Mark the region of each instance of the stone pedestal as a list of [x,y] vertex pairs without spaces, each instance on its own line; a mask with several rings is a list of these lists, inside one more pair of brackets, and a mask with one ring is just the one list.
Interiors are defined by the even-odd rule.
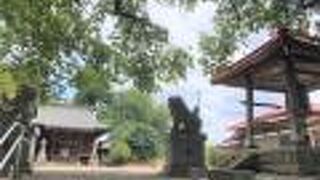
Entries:
[[198,175],[202,171],[203,176],[205,171],[204,156],[204,146],[205,136],[200,132],[201,122],[198,116],[198,109],[196,108],[194,112],[189,112],[182,100],[178,97],[169,99],[169,105],[174,122],[170,135],[170,148],[169,152],[167,170],[167,174],[172,177],[192,177],[191,172],[197,172]]
[[173,136],[171,136],[171,145],[170,143],[171,149],[170,153],[171,152],[169,160],[170,161],[168,167],[167,171],[169,176],[176,177],[187,177],[191,176],[190,173],[193,169],[200,169],[200,171],[205,169],[204,158],[204,143],[205,137],[203,136],[190,137],[181,135],[177,137]]

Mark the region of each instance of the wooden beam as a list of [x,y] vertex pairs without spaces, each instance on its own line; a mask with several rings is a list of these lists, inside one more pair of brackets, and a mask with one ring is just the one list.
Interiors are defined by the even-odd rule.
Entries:
[[298,74],[302,74],[315,76],[319,76],[320,78],[320,71],[316,71],[308,69],[308,70],[296,68],[296,73]]
[[320,56],[318,57],[316,57],[312,55],[302,54],[295,52],[294,53],[293,51],[292,56],[291,58],[297,63],[313,64],[320,64]]
[[252,75],[247,75],[245,76],[246,86],[246,114],[247,126],[248,124],[246,131],[247,129],[246,136],[246,146],[249,148],[253,148],[255,147],[254,138],[253,119],[254,121],[254,84],[253,80]]
[[287,91],[286,98],[287,109],[288,109],[292,117],[292,119],[291,123],[293,132],[292,135],[292,140],[295,145],[306,144],[307,131],[306,126],[306,117],[307,113],[308,101],[306,89],[304,86],[299,83],[296,70],[295,65],[291,58],[290,53],[289,51],[285,51],[284,67],[285,71],[284,71],[286,83],[286,87]]
[[[271,77],[270,79],[265,79],[260,77],[254,78],[251,80],[254,81],[254,89],[257,90],[265,91],[270,92],[278,92],[282,93],[285,91],[284,86],[284,81],[280,79],[275,77]],[[240,80],[234,81],[230,81],[229,80],[228,85],[235,87],[246,88],[246,83],[247,85],[246,78],[247,77],[244,77]]]

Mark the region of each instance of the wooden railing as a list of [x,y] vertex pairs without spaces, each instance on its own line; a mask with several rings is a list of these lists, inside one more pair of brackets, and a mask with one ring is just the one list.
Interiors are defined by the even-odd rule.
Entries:
[[20,127],[20,123],[18,122],[14,122],[10,127],[2,136],[0,139],[0,145],[1,147],[4,143],[13,132],[16,128],[18,128],[19,125]]

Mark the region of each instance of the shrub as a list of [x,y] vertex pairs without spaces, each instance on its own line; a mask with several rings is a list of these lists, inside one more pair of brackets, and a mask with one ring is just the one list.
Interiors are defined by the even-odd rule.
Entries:
[[160,135],[157,134],[154,129],[147,126],[141,126],[136,126],[130,134],[132,136],[128,137],[128,141],[127,141],[130,148],[131,148],[132,156],[135,160],[141,161],[145,161],[150,160],[157,157],[164,152],[162,152],[163,147],[163,143]]
[[240,154],[236,152],[231,150],[221,149],[215,147],[211,144],[207,143],[205,152],[206,154],[206,165],[208,168],[217,167],[226,167],[230,165],[238,155]]
[[131,156],[131,150],[128,144],[124,141],[117,141],[113,144],[113,148],[111,148],[109,155],[110,161],[114,164],[121,164],[125,163],[129,161]]
[[[155,159],[165,155],[166,141],[168,135],[170,115],[167,108],[153,99],[152,96],[136,90],[129,90],[129,91],[116,94],[110,99],[108,103],[99,108],[98,118],[110,128],[110,141],[114,143],[119,142],[117,141],[125,142],[130,151],[131,158],[126,158],[127,160],[142,161],[147,161]],[[115,151],[116,157],[118,156],[114,146],[110,146],[110,151]],[[111,163],[115,159],[119,158],[110,158]]]

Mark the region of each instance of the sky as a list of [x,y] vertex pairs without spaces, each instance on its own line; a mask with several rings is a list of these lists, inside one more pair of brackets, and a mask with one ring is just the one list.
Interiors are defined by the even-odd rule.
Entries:
[[[203,122],[203,132],[209,137],[207,138],[215,143],[220,142],[227,137],[229,133],[226,129],[230,121],[240,119],[242,118],[244,107],[239,102],[242,98],[243,92],[239,89],[232,89],[221,86],[214,86],[210,84],[210,77],[204,75],[199,67],[196,69],[187,69],[186,78],[174,83],[168,85],[159,93],[158,98],[164,101],[171,96],[178,95],[182,97],[190,109],[193,109],[196,105],[200,105],[200,116]],[[180,8],[162,5],[151,1],[148,6],[149,13],[153,21],[167,28],[168,27],[170,42],[196,54],[198,53],[198,49],[197,44],[202,33],[207,33],[213,30],[214,23],[212,19],[215,12],[215,6],[210,3],[202,3],[195,8],[192,12],[184,10]]]
[[[196,105],[200,105],[200,114],[203,124],[202,130],[207,136],[207,138],[215,144],[221,143],[225,139],[233,133],[228,130],[228,126],[238,121],[244,120],[245,112],[245,107],[239,102],[245,98],[244,90],[233,88],[210,84],[210,77],[203,74],[199,67],[194,69],[187,69],[186,78],[174,83],[168,85],[156,96],[162,101],[166,102],[168,97],[178,95],[182,97],[190,109],[193,109]],[[197,55],[199,50],[197,45],[201,34],[211,32],[215,24],[212,19],[215,12],[215,5],[209,2],[199,4],[192,12],[183,10],[182,8],[168,6],[150,1],[147,8],[152,20],[156,23],[166,27],[169,31],[170,42],[187,50]],[[259,91],[255,93],[255,101],[273,103],[282,105],[285,97],[281,94],[269,93]],[[238,56],[240,56],[251,51],[259,46],[266,40],[268,35],[264,32],[253,35],[249,39],[252,46],[242,51]],[[311,102],[319,102],[320,92],[311,94]],[[268,108],[255,108],[256,115],[260,112],[268,110]]]

